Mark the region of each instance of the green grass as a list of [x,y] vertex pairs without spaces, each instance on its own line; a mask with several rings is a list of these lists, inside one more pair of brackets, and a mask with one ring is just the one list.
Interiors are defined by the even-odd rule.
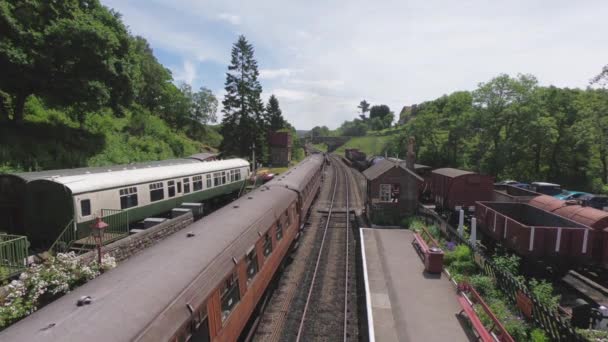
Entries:
[[355,148],[368,155],[382,155],[386,146],[390,140],[395,136],[391,135],[385,135],[379,136],[373,135],[375,136],[369,136],[357,137],[351,138],[348,142],[337,149],[334,153],[343,155],[346,149],[350,149]]
[[323,152],[327,152],[328,148],[327,144],[323,143],[319,143],[321,144],[313,144],[312,147],[318,150]]

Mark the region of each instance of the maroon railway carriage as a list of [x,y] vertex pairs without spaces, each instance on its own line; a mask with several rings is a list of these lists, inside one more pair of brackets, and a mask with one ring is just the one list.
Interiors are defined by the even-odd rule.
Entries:
[[522,256],[570,258],[580,260],[590,259],[592,254],[594,236],[594,231],[589,227],[574,221],[524,203],[504,202],[477,202],[476,217],[480,227],[486,234]]
[[473,172],[450,168],[442,168],[431,171],[431,189],[435,204],[438,209],[451,211],[463,209],[467,209],[472,212],[475,208],[475,201],[489,201],[493,199],[494,179],[490,176],[478,174]]
[[[179,232],[131,257],[116,268],[107,272],[4,330],[0,334],[0,341],[182,341],[236,341],[243,332],[252,314],[263,300],[269,285],[297,237],[308,207],[318,191],[324,160],[322,156],[311,156],[281,178],[282,183],[258,188]],[[77,307],[76,302],[83,296],[90,296],[93,303]]]

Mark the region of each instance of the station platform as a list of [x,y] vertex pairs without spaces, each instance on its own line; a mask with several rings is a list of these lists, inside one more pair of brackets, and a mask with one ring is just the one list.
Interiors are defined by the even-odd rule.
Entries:
[[361,242],[368,316],[368,324],[370,341],[475,341],[474,336],[469,336],[464,327],[465,322],[458,318],[458,314],[461,310],[455,289],[445,274],[427,274],[424,270],[424,265],[411,243],[414,235],[410,230],[394,229],[361,228]]

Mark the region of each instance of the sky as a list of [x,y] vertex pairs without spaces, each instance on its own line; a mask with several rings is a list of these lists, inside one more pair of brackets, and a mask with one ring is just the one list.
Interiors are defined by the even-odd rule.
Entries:
[[471,90],[503,72],[514,76],[520,73],[535,75],[541,84],[563,87],[586,87],[608,62],[607,25],[608,1],[519,0],[503,1],[403,0],[395,1],[321,0],[292,1],[266,0],[101,0],[103,4],[118,11],[131,32],[147,39],[159,61],[171,70],[176,82],[185,82],[196,88],[203,86],[211,89],[221,102],[224,94],[224,82],[232,46],[241,33],[253,44],[259,67],[264,101],[273,93],[278,98],[285,118],[299,130],[325,125],[333,129],[357,115],[357,106],[363,98],[372,104],[387,104],[397,115],[403,106],[427,101],[458,90]]

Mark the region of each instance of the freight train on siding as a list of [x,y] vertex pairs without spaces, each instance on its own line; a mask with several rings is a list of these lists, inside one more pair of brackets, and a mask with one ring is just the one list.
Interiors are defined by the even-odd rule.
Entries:
[[[153,246],[130,258],[115,269],[109,271],[20,321],[0,333],[0,340],[17,341],[233,341],[241,335],[252,313],[259,307],[271,281],[300,232],[307,212],[320,187],[325,157],[319,154],[314,154],[272,181],[255,190]],[[78,299],[89,295],[93,301],[87,305],[77,306]]]
[[249,163],[242,159],[234,159],[207,161],[195,155],[189,158],[117,166],[84,168],[0,175],[0,229],[5,229],[9,234],[26,235],[35,247],[44,248],[54,242],[65,228],[72,225],[77,239],[89,236],[91,223],[97,217],[103,216],[102,211],[127,212],[128,223],[136,222],[146,218],[166,212],[186,202],[200,202],[239,191],[249,176]]

